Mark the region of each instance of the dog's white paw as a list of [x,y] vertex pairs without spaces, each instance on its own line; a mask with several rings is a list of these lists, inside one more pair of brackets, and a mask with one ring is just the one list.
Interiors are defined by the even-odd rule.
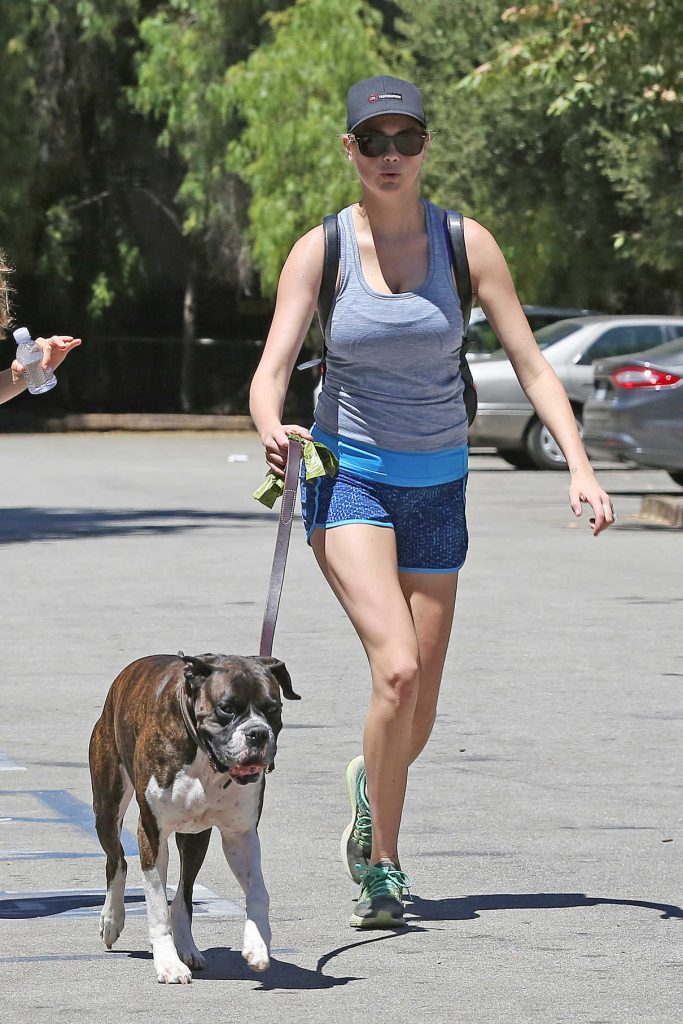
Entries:
[[262,951],[255,951],[252,949],[243,949],[242,952],[243,957],[253,971],[261,972],[267,970],[270,965],[270,961],[267,949],[264,946]]
[[252,970],[261,972],[266,970],[270,966],[269,949],[253,922],[249,921],[245,928],[242,955],[245,960]]
[[122,933],[125,921],[125,910],[118,911],[105,907],[100,916],[99,934],[107,949],[111,949],[113,945]]
[[162,984],[190,984],[192,980],[192,974],[189,968],[178,959],[173,960],[169,959],[155,958],[155,968],[158,982]]

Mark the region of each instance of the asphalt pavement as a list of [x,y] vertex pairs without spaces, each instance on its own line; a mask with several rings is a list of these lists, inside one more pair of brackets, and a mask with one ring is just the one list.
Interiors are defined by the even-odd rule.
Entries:
[[256,652],[277,518],[250,497],[266,472],[254,434],[112,434],[10,435],[0,439],[1,716],[0,740],[0,1013],[11,1024],[110,1022],[356,1022],[581,1022],[587,1024],[678,1021],[683,991],[682,772],[683,674],[683,533],[641,520],[642,495],[680,493],[664,473],[605,467],[600,476],[614,498],[619,523],[598,539],[568,509],[565,474],[516,472],[494,456],[473,456],[468,491],[471,553],[461,575],[456,618],[434,737],[411,774],[402,834],[401,859],[414,884],[409,928],[397,933],[356,933],[347,926],[355,890],[341,869],[337,845],[347,816],[342,772],[360,745],[369,682],[363,650],[321,577],[296,521],[274,651],[286,662],[303,701],[286,705],[276,772],[269,777],[260,833],[272,911],[273,966],[258,976],[241,962],[242,897],[214,838],[197,883],[194,935],[209,964],[189,987],[157,985],[147,942],[132,809],[126,819],[130,888],[126,929],[111,953],[100,944],[97,921],[104,887],[104,858],[92,828],[87,742],[111,681],[123,666],[146,653]]

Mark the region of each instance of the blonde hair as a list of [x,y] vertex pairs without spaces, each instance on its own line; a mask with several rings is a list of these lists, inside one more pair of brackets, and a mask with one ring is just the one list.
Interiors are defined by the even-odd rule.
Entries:
[[12,290],[10,286],[8,278],[13,269],[9,264],[1,248],[0,250],[0,340],[5,336],[11,322],[10,307],[10,294]]

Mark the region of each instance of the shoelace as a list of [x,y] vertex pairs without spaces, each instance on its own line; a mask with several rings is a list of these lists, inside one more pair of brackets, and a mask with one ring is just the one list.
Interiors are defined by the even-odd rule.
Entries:
[[370,809],[360,811],[360,803],[357,814],[353,832],[353,839],[359,845],[365,848],[371,847],[372,843],[372,823]]
[[356,818],[353,831],[353,840],[359,845],[367,849],[371,847],[372,843],[372,823],[370,807],[367,799],[364,767],[362,770],[363,774],[359,778],[357,784],[357,807]]
[[356,865],[361,876],[361,895],[365,894],[370,899],[380,896],[387,895],[400,901],[404,887],[409,893],[412,883],[408,875],[400,869],[383,865]]

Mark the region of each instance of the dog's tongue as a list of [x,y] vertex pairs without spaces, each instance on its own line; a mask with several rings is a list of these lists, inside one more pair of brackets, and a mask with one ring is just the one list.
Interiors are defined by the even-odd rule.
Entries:
[[258,774],[263,770],[263,766],[259,764],[251,764],[247,765],[233,765],[230,770],[230,775],[234,777],[244,777]]

